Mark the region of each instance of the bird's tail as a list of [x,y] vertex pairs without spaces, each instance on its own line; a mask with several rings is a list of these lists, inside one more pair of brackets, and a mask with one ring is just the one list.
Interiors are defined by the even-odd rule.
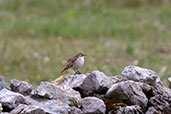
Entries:
[[59,73],[62,73],[69,68],[67,67],[66,67]]

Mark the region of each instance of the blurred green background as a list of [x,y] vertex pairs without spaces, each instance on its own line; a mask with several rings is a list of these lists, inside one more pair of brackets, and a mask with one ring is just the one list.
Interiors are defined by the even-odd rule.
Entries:
[[38,85],[42,81],[52,81],[61,75],[60,72],[64,67],[68,58],[79,52],[83,52],[87,54],[85,65],[79,70],[83,73],[91,72],[94,70],[99,70],[105,72],[106,75],[110,76],[120,74],[124,67],[131,64],[151,69],[158,73],[158,74],[167,86],[167,78],[171,76],[171,0],[0,0],[0,74],[3,75],[7,83],[11,79],[15,78],[19,80],[27,81],[34,85]]

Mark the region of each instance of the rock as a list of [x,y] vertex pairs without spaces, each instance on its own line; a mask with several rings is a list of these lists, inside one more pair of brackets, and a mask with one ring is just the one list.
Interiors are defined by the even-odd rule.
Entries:
[[43,109],[38,106],[32,105],[29,106],[21,104],[19,105],[15,108],[15,109],[10,112],[10,114],[46,114]]
[[149,105],[154,107],[156,109],[154,110],[159,110],[165,114],[170,114],[171,110],[171,97],[167,97],[162,95],[155,95],[154,97],[150,98],[149,103]]
[[64,104],[58,101],[54,100],[47,100],[49,101],[42,102],[37,105],[43,108],[43,111],[44,109],[46,113],[51,114],[67,114],[68,113],[68,109],[70,108],[68,104]]
[[6,89],[4,89],[0,91],[0,102],[3,106],[4,107],[9,107],[7,108],[12,109],[16,107],[20,104],[27,104],[27,103],[24,96],[22,94],[16,93]]
[[81,104],[81,97],[80,93],[72,89],[72,88],[65,90],[56,86],[51,83],[47,82],[41,82],[40,86],[39,86],[34,90],[33,90],[31,94],[33,95],[31,96],[43,97],[49,99],[57,99],[66,104],[67,104],[74,106],[78,106],[78,108]]
[[58,95],[59,94],[63,93],[62,92],[62,90],[56,87],[51,83],[47,82],[41,82],[40,86],[39,86],[31,92],[32,97],[33,96],[42,97],[49,99],[55,99]]
[[72,89],[67,89],[66,91],[65,89],[65,94],[69,101],[70,101],[69,104],[69,105],[78,107],[79,109],[81,106],[82,99],[81,96],[79,92]]
[[50,100],[45,98],[37,97],[35,98],[27,96],[26,98],[28,102],[32,105],[35,105],[41,107],[46,113],[51,114],[67,114],[68,111],[70,107],[69,105],[64,103],[57,99],[53,100],[54,99]]
[[70,107],[68,110],[68,114],[84,114],[81,110],[75,107]]
[[157,90],[152,86],[145,83],[137,82],[135,82],[142,90],[144,94],[145,94],[148,99],[149,99],[157,94]]
[[105,114],[106,108],[105,104],[104,103],[101,99],[94,97],[85,97],[82,101],[82,111],[86,114]]
[[144,114],[142,111],[141,107],[137,105],[132,105],[134,106],[129,106],[123,107],[119,106],[119,107],[114,110],[116,111],[111,111],[107,114]]
[[64,88],[72,88],[80,92],[82,96],[82,97],[91,96],[96,92],[105,94],[108,89],[109,89],[112,84],[123,81],[126,81],[127,79],[121,76],[113,76],[109,77],[107,76],[103,73],[99,71],[94,71],[90,74],[88,74],[72,75],[65,79],[62,83],[58,84],[58,86],[62,86]]
[[163,83],[155,72],[151,70],[143,68],[137,66],[133,66],[132,65],[125,67],[125,68],[122,72],[122,74],[126,76],[128,79],[140,82],[147,84],[148,84],[154,87],[157,93],[163,94],[165,96],[171,96],[171,89],[170,89],[166,87],[165,87]]
[[65,104],[59,100],[58,99],[52,100],[47,99],[43,98],[37,98],[29,97],[29,95],[26,99],[28,100],[31,105],[35,105],[41,107],[46,113],[51,114],[83,114],[83,112],[79,109],[74,106],[71,106],[71,107],[67,104]]
[[163,113],[159,110],[158,110],[154,107],[149,107],[146,113],[144,114],[161,114]]
[[171,89],[170,89],[165,86],[163,85],[165,84],[160,83],[156,83],[156,85],[154,87],[157,92],[156,95],[159,94],[160,94],[164,96],[171,97]]
[[29,105],[31,106],[28,106],[22,110],[23,111],[19,114],[46,114],[44,110],[38,106],[33,105]]
[[128,80],[129,81],[121,82],[111,85],[113,86],[108,90],[106,94],[106,98],[112,99],[118,102],[127,103],[125,104],[132,105],[140,105],[144,110],[147,105],[148,101],[148,100],[144,93],[143,92],[140,86],[136,83],[134,81]]
[[86,74],[80,74],[75,75],[72,75],[68,77],[68,78],[58,85],[59,86],[60,86],[66,89],[67,88],[73,88],[75,90],[79,91],[81,93],[82,97],[88,96],[93,94],[95,91],[96,90],[94,82],[92,79],[91,75],[90,74],[84,75]]
[[0,90],[2,90],[4,88],[8,89],[9,90],[10,90],[9,86],[5,83],[4,79],[0,74]]
[[20,114],[24,109],[25,108],[28,106],[24,104],[20,104],[9,113],[11,114]]
[[2,104],[0,102],[0,112],[2,112],[3,108],[2,109]]
[[169,83],[169,87],[171,90],[171,77],[168,78]]
[[91,74],[91,76],[95,86],[96,92],[100,92],[101,94],[101,92],[106,93],[106,92],[111,86],[111,85],[122,81],[126,81],[127,79],[125,77],[119,76],[110,76],[110,77],[105,75],[103,72],[97,71],[93,71]]
[[122,74],[126,76],[128,79],[141,82],[146,83],[152,85],[154,85],[156,80],[159,80],[159,78],[155,72],[151,70],[144,68],[143,68],[136,66],[131,65],[126,67],[125,68],[122,72]]
[[21,94],[25,95],[29,95],[31,93],[32,89],[32,85],[27,82],[17,81],[19,80],[14,79],[12,81],[11,79],[11,83],[10,86],[12,91],[21,93]]

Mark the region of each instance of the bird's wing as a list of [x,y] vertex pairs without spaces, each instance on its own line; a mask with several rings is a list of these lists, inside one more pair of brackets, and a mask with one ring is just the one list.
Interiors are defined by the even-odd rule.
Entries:
[[66,70],[72,67],[74,63],[77,58],[77,56],[75,56],[73,57],[68,59],[66,67],[61,71],[61,73]]
[[77,58],[75,57],[71,58],[69,58],[67,62],[67,66],[71,67]]

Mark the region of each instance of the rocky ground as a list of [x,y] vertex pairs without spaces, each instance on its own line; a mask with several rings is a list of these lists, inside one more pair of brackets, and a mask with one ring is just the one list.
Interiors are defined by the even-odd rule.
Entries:
[[171,89],[164,86],[162,82],[155,72],[151,70],[134,66],[127,66],[122,72],[123,76],[119,75],[115,76],[107,76],[102,72],[98,71],[94,71],[91,73],[77,75],[65,76],[61,77],[56,80],[52,82],[41,82],[40,86],[39,86],[34,89],[31,84],[13,79],[9,87],[5,82],[3,78],[4,77],[0,76],[0,113],[3,114],[171,114]]

